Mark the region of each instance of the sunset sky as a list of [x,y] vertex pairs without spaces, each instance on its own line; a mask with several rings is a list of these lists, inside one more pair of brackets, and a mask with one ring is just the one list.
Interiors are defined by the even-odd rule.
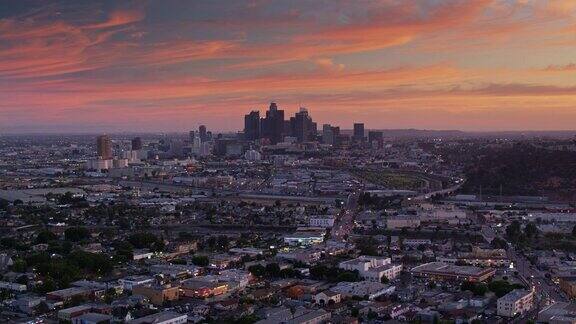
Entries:
[[351,129],[353,122],[364,122],[367,128],[404,128],[482,130],[576,130],[576,0],[283,0],[252,0],[48,1],[2,0],[0,4],[0,132],[50,132],[185,131],[203,124],[216,131],[240,130],[243,126],[243,115],[253,109],[265,110],[272,99],[291,116],[301,105],[307,107],[317,124],[330,123]]

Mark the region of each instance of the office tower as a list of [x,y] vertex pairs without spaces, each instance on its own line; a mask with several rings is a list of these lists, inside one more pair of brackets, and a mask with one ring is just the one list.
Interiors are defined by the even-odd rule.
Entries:
[[206,126],[205,125],[201,125],[200,127],[199,125],[199,136],[201,140],[201,142],[205,142],[208,141],[207,134]]
[[97,153],[100,159],[107,160],[111,159],[113,158],[112,149],[112,143],[110,137],[107,135],[102,135],[97,137]]
[[357,141],[362,141],[364,138],[364,132],[365,132],[363,123],[354,123],[354,139]]
[[212,150],[212,145],[211,147],[210,143],[206,142],[207,143],[202,143],[199,150],[199,155],[203,157],[208,156],[210,155]]
[[322,142],[325,144],[333,145],[334,143],[334,135],[332,130],[332,126],[329,124],[324,124],[322,130]]
[[380,147],[382,145],[383,141],[383,133],[380,131],[369,131],[368,136],[369,143],[372,144],[375,142],[378,143],[378,147]]
[[194,132],[193,130],[189,132],[189,141],[190,143],[194,143],[196,137],[195,130]]
[[333,141],[333,145],[337,146],[340,145],[341,134],[340,133],[340,127],[338,126],[334,126],[332,127]]
[[[290,136],[294,135],[293,134],[292,129],[292,124],[290,119],[284,121],[283,130],[283,137]],[[285,142],[285,139],[284,140]]]
[[245,140],[256,140],[260,138],[260,116],[259,111],[253,111],[246,115],[245,114],[244,123],[244,136]]
[[282,139],[284,128],[284,110],[279,110],[276,103],[272,102],[270,105],[269,109],[266,113],[266,117],[261,120],[261,136],[269,139],[272,144],[276,144],[282,141]]
[[193,142],[192,140],[192,145],[193,149],[197,150],[199,149],[201,145],[201,141],[199,137],[194,137]]
[[292,136],[296,137],[298,142],[304,142],[312,140],[316,133],[316,124],[312,120],[306,108],[300,108],[299,112],[295,114],[295,116],[290,119],[291,122]]
[[169,153],[174,157],[181,157],[183,153],[184,144],[181,140],[177,139],[174,139],[170,141],[170,148]]
[[137,138],[132,139],[131,146],[131,150],[134,151],[142,150],[143,146],[142,141],[140,137],[135,137]]

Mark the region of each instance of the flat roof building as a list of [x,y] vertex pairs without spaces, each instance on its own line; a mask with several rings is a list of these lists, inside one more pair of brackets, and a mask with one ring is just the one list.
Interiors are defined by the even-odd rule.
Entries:
[[498,299],[497,304],[497,314],[501,316],[509,317],[513,317],[518,314],[522,314],[527,312],[533,307],[534,297],[534,291],[521,289],[517,289],[512,291],[504,296]]
[[456,280],[477,282],[481,282],[486,280],[493,276],[496,272],[496,270],[491,268],[482,268],[471,266],[459,266],[442,262],[431,262],[412,268],[411,273],[416,276],[425,277],[441,280]]

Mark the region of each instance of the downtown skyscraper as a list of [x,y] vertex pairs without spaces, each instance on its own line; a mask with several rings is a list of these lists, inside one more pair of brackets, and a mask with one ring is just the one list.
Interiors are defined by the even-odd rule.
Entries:
[[97,137],[97,154],[100,159],[104,160],[108,160],[113,158],[112,147],[112,143],[110,137],[107,135],[102,135]]
[[250,141],[259,139],[261,135],[261,124],[260,115],[259,111],[255,110],[246,115],[244,119],[244,136],[245,140],[250,140]]
[[284,111],[278,109],[277,103],[271,102],[269,109],[266,113],[266,117],[261,120],[261,137],[268,138],[272,144],[276,144],[282,141],[283,137],[284,129]]

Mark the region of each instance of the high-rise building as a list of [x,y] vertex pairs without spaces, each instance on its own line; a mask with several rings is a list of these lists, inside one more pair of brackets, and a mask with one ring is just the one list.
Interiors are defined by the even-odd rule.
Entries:
[[322,136],[322,141],[324,144],[337,145],[339,144],[340,134],[340,127],[336,126],[332,126],[329,124],[325,124],[323,125]]
[[189,132],[189,141],[190,143],[194,143],[196,136],[196,134],[194,130],[193,130]]
[[276,144],[282,141],[282,137],[284,129],[284,110],[279,110],[276,103],[272,102],[270,105],[269,109],[266,113],[266,117],[261,120],[261,136],[269,139],[272,144]]
[[207,130],[205,125],[201,125],[200,127],[199,125],[199,136],[201,140],[201,142],[205,142],[208,141]]
[[172,157],[181,157],[183,153],[184,144],[183,144],[182,140],[176,139],[172,139],[170,142],[170,146],[169,153],[170,153]]
[[334,135],[332,130],[332,126],[329,124],[324,124],[322,130],[322,141],[324,144],[328,144],[333,145],[334,143]]
[[113,158],[112,149],[112,143],[110,137],[107,135],[102,135],[97,137],[97,153],[100,159],[107,160],[111,159]]
[[354,123],[354,138],[356,141],[360,141],[364,140],[364,132],[365,134],[364,124],[362,123]]
[[201,141],[199,137],[195,136],[192,142],[192,146],[195,151],[198,151],[201,145]]
[[247,140],[255,140],[260,138],[260,116],[259,111],[253,111],[246,115],[245,114],[244,123],[244,138]]
[[368,136],[368,140],[370,144],[374,144],[376,142],[379,148],[382,145],[383,141],[383,133],[380,131],[369,131]]
[[143,147],[142,140],[140,137],[135,137],[137,138],[132,139],[131,144],[131,150],[134,151],[142,150]]
[[338,126],[332,126],[332,133],[334,138],[333,139],[333,145],[337,146],[341,144],[341,140],[340,127]]
[[297,142],[304,142],[312,140],[316,135],[317,130],[316,127],[316,123],[313,122],[308,112],[305,108],[300,108],[299,112],[295,114],[295,116],[290,119],[291,123],[291,135],[297,138]]

